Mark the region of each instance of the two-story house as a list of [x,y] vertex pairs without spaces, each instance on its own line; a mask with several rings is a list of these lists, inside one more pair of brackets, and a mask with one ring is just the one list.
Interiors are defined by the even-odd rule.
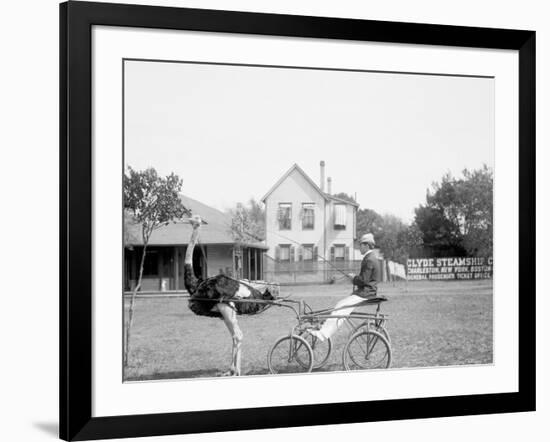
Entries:
[[[315,262],[327,260],[334,262],[352,260],[354,243],[356,236],[356,216],[358,204],[332,196],[330,188],[325,192],[325,177],[324,162],[321,161],[320,185],[317,184],[295,163],[273,186],[262,199],[265,205],[266,215],[266,244],[268,248],[268,254],[276,263]],[[330,177],[327,185],[330,187]]]

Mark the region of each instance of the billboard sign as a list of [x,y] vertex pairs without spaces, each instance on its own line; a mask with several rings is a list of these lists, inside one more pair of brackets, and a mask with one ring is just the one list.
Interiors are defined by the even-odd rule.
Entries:
[[456,280],[485,279],[492,278],[493,272],[493,257],[444,257],[442,258],[415,258],[407,260],[407,276],[408,280]]

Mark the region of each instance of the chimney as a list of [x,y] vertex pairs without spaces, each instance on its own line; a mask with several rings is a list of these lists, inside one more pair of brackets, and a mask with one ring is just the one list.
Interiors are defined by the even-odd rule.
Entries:
[[332,181],[331,177],[328,177],[327,182],[327,191],[330,196],[332,193],[331,189]]
[[325,181],[325,162],[322,160],[320,163],[320,185],[321,191],[323,191],[324,193]]

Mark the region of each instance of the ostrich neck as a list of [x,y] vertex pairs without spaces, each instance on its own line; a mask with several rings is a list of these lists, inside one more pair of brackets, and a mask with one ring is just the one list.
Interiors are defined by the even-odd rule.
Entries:
[[186,252],[184,263],[192,266],[193,256],[193,252],[198,239],[199,228],[197,227],[193,229],[193,230],[190,241],[189,241]]

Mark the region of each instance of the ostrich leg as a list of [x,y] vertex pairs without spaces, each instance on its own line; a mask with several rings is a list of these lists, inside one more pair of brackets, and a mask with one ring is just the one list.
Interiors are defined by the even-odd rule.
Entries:
[[232,361],[230,369],[228,372],[224,373],[225,376],[229,375],[240,376],[241,372],[241,345],[243,337],[243,334],[237,322],[237,315],[234,309],[230,305],[223,303],[218,303],[216,306],[221,314],[228,329],[231,334],[232,340]]

